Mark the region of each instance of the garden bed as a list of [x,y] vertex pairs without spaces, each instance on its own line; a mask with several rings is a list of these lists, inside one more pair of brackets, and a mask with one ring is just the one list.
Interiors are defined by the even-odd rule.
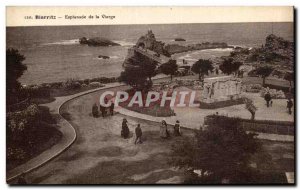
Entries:
[[6,135],[7,161],[7,170],[12,169],[24,163],[48,149],[54,145],[60,140],[62,136],[61,132],[57,129],[56,120],[50,113],[48,107],[39,107],[33,104],[21,111],[13,112],[8,112],[6,117],[7,125]]
[[129,92],[128,90],[129,96],[129,97],[127,101],[120,103],[120,106],[129,110],[134,111],[139,113],[148,115],[156,117],[167,117],[174,116],[175,114],[173,109],[171,109],[169,100],[166,101],[164,106],[162,107],[160,107],[160,98],[158,101],[150,103],[149,107],[147,107],[145,106],[147,94],[143,93],[142,92],[143,101],[143,105],[142,107],[138,107],[140,106],[136,104],[132,104],[134,105],[130,107],[128,105],[133,95],[133,91],[131,89]]

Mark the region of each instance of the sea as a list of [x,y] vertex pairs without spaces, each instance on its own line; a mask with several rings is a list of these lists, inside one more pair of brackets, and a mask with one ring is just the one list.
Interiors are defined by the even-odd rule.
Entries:
[[[152,30],[155,35],[156,39],[165,43],[192,44],[206,42],[224,42],[229,45],[245,47],[259,47],[265,43],[265,37],[272,33],[285,39],[293,41],[294,37],[294,28],[293,23],[216,23],[212,24],[188,24],[122,25],[77,26],[45,26],[23,27],[6,27],[6,48],[15,48],[27,58],[24,61],[28,68],[19,80],[24,85],[36,84],[65,81],[69,79],[85,79],[97,77],[118,77],[123,69],[122,64],[126,56],[128,48],[134,45],[141,35],[146,34],[148,30]],[[196,61],[201,58],[208,59],[225,55],[229,55],[232,49],[222,49],[206,50],[187,52],[173,55],[173,58],[179,60]],[[99,47],[90,47],[86,45],[80,45],[78,39],[82,37],[104,37],[120,44],[122,46]],[[175,42],[174,39],[179,37],[187,40],[184,42]],[[98,59],[99,55],[109,56],[111,59]]]

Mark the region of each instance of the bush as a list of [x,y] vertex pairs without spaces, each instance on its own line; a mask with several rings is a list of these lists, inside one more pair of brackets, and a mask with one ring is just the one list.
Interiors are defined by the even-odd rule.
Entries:
[[99,82],[91,82],[90,81],[89,86],[94,87],[103,87],[104,85]]
[[49,108],[45,107],[39,107],[33,103],[25,109],[21,111],[13,112],[8,112],[6,117],[7,129],[7,168],[10,169],[16,166],[25,162],[37,154],[55,144],[61,137],[61,133],[53,127],[56,122],[50,113]]
[[248,85],[247,85],[244,87],[246,92],[257,93],[259,93],[263,87],[262,86],[261,84],[250,84]]
[[72,90],[81,88],[81,86],[80,82],[77,81],[73,79],[69,79],[65,82],[64,86],[67,90],[68,89]]
[[50,87],[38,85],[32,85],[34,86],[24,87],[23,90],[27,92],[31,98],[38,98],[42,97],[45,98],[49,98],[50,96]]

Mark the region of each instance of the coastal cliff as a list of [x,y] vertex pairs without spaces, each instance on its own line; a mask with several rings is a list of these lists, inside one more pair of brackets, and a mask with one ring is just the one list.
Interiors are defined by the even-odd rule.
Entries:
[[273,34],[272,34],[266,37],[266,39],[265,44],[258,48],[251,48],[253,49],[245,48],[240,48],[240,47],[233,49],[235,50],[231,53],[229,57],[233,58],[236,61],[247,63],[266,63],[276,65],[281,65],[286,68],[295,66],[294,65],[294,43],[286,40],[280,37],[278,37]]
[[293,64],[294,58],[294,43],[286,40],[280,37],[278,37],[273,34],[267,36],[265,45],[263,49],[269,57],[274,58],[276,62],[277,61],[285,60],[289,63],[287,64]]

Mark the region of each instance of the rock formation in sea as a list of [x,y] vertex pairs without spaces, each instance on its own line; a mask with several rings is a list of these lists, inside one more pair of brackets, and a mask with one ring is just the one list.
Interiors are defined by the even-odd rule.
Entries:
[[83,37],[79,39],[80,44],[85,44],[89,46],[120,46],[120,44],[114,42],[108,39],[101,37],[89,38],[89,39],[85,37]]
[[[211,49],[220,48],[232,48],[232,46],[228,46],[226,43],[216,42],[212,43],[206,42],[195,44],[188,45],[170,44],[166,44],[156,39],[154,33],[150,30],[148,30],[147,34],[144,35],[139,38],[135,46],[135,47],[140,48],[146,50],[150,50],[156,53],[158,57],[162,55],[169,57],[173,54],[178,53],[197,50]],[[138,61],[141,59],[145,59],[145,57],[142,58],[129,49],[128,52],[127,56],[123,64],[123,66],[128,66],[137,67],[137,63],[142,61]]]
[[98,58],[101,59],[110,59],[110,57],[108,56],[103,55],[99,55]]
[[185,39],[181,38],[175,38],[174,41],[187,41]]
[[155,52],[159,54],[166,55],[164,56],[170,57],[170,56],[169,52],[165,49],[165,43],[161,42],[162,41],[157,41],[153,32],[151,31],[153,30],[148,30],[148,33],[145,35],[141,36],[138,40],[136,44],[136,46],[143,46],[143,48],[148,49]]

